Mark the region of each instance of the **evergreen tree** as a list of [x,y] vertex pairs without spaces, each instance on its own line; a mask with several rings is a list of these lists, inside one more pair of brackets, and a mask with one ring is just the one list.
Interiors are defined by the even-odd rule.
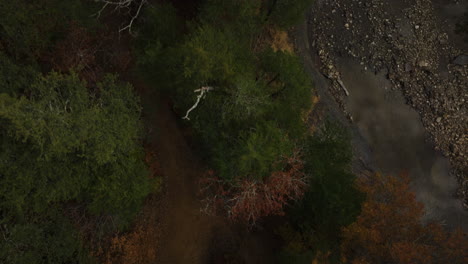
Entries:
[[14,97],[7,94],[0,94],[1,146],[0,158],[1,202],[0,207],[7,214],[5,219],[19,216],[29,210],[36,212],[44,212],[53,203],[75,199],[87,202],[94,213],[111,213],[127,219],[137,211],[139,206],[149,190],[143,158],[143,152],[139,142],[141,128],[139,119],[140,111],[137,99],[128,85],[118,84],[114,77],[108,77],[100,86],[97,94],[89,94],[85,85],[74,75],[67,76],[53,73],[37,79],[27,90],[28,96]]

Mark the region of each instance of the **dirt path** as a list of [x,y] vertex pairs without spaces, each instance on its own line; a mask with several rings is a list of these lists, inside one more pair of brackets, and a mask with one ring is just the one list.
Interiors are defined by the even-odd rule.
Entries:
[[160,202],[162,208],[160,213],[161,229],[160,240],[157,249],[157,263],[169,263],[173,264],[184,263],[207,263],[208,259],[209,246],[215,229],[220,226],[221,221],[216,217],[207,215],[200,212],[201,206],[196,194],[198,186],[197,179],[202,174],[202,170],[181,132],[178,126],[175,114],[170,109],[168,101],[148,92],[146,88],[146,93],[143,97],[143,106],[145,110],[145,115],[150,125],[150,141],[157,152],[164,180],[163,194]]
[[202,166],[194,155],[178,125],[178,118],[171,110],[169,101],[149,92],[151,90],[140,82],[132,82],[142,93],[142,102],[146,121],[149,125],[149,140],[157,154],[164,180],[164,185],[160,200],[151,202],[143,209],[150,215],[158,214],[150,224],[158,227],[157,230],[146,226],[154,239],[145,240],[154,244],[144,246],[146,252],[155,251],[155,261],[145,259],[145,263],[169,264],[226,263],[242,263],[249,264],[276,263],[274,256],[276,247],[274,235],[263,230],[249,230],[244,226],[230,223],[226,218],[206,215],[200,211],[201,203],[197,194],[199,186],[197,181],[203,172]]

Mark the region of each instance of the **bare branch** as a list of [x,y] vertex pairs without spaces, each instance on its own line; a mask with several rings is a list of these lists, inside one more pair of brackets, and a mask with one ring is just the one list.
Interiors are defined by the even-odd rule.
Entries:
[[[133,35],[132,28],[132,26],[134,22],[139,16],[142,8],[147,2],[147,0],[96,0],[94,1],[99,2],[103,3],[103,4],[102,8],[94,15],[98,18],[100,17],[102,12],[109,6],[113,6],[114,8],[113,12],[114,11],[120,10],[127,9],[131,17],[130,21],[128,24],[124,25],[119,29],[119,33],[124,32],[122,31],[128,30],[131,35]],[[132,16],[131,11],[131,7],[133,4],[138,5],[137,11]]]
[[196,108],[201,100],[202,99],[204,98],[205,93],[206,93],[211,90],[213,90],[213,87],[205,86],[198,89],[194,90],[194,92],[199,92],[201,93],[197,96],[197,100],[193,106],[188,110],[187,110],[186,114],[182,119],[190,120],[189,116],[190,112]]
[[119,33],[128,29],[129,33],[132,35],[133,35],[132,31],[132,27],[134,20],[138,17],[143,6],[146,2],[148,0],[141,0],[141,1],[138,8],[136,13],[132,17],[128,25],[124,27],[119,30]]

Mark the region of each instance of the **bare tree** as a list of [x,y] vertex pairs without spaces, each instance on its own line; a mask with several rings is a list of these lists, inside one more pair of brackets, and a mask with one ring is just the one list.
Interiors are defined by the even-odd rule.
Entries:
[[[139,16],[141,12],[142,7],[147,3],[147,0],[94,0],[103,4],[102,8],[94,15],[99,18],[102,12],[108,7],[113,8],[113,12],[121,12],[123,11],[128,13],[131,18],[129,22],[123,24],[119,30],[119,33],[128,30],[130,34],[134,35],[132,31],[132,26],[134,22]],[[137,7],[136,11],[134,11],[134,7]]]

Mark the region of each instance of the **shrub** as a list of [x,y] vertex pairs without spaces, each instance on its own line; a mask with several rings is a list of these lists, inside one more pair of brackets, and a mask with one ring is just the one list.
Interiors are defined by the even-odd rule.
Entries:
[[23,215],[23,219],[17,219],[15,223],[2,223],[2,227],[0,231],[2,234],[2,243],[0,243],[0,262],[6,264],[41,264],[74,263],[79,264],[94,263],[88,255],[87,251],[80,242],[78,234],[72,225],[56,210],[52,208],[46,212],[40,215],[32,214],[27,214]]
[[287,28],[293,26],[303,20],[306,12],[308,8],[311,4],[313,0],[267,0],[268,9],[268,13],[267,17],[270,22],[278,25],[283,28]]
[[258,220],[263,217],[273,215],[280,215],[284,214],[284,208],[290,201],[297,200],[301,198],[307,185],[307,180],[302,171],[302,162],[297,153],[295,153],[284,161],[284,167],[274,172],[267,178],[260,181],[256,180],[238,178],[228,183],[210,173],[206,177],[201,180],[202,187],[202,191],[206,198],[204,201],[207,211],[220,210],[228,215],[231,220],[238,221],[252,225],[255,225]]
[[35,64],[40,55],[53,45],[56,40],[60,38],[68,21],[75,20],[90,26],[94,23],[90,16],[92,13],[88,6],[83,4],[80,0],[61,1],[59,0],[42,0],[34,1],[20,0],[14,1],[0,0],[0,47],[10,56],[19,62],[26,64]]
[[286,263],[310,263],[319,252],[332,252],[330,258],[339,259],[339,250],[341,238],[341,228],[350,224],[355,220],[360,211],[360,205],[364,197],[354,186],[355,177],[350,171],[350,166],[352,154],[348,136],[344,130],[328,120],[316,135],[307,137],[303,146],[304,164],[304,171],[309,177],[309,185],[302,200],[293,205],[288,212],[288,222],[278,230],[284,240],[285,244],[282,254]]

